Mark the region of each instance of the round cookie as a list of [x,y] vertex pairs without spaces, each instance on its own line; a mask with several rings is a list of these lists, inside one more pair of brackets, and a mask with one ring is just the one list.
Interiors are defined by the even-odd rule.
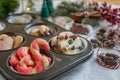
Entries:
[[52,38],[51,42],[51,46],[55,51],[56,52],[69,55],[79,54],[81,51],[81,49],[82,51],[84,47],[83,42],[81,39],[81,38],[74,34],[70,32],[62,32],[60,33],[56,36]]

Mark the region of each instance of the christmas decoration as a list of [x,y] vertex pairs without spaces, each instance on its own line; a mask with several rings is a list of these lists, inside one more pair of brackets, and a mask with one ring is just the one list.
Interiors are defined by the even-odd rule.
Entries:
[[[99,30],[101,31],[98,33],[97,32],[97,37],[98,41],[97,39],[97,45],[99,45],[99,47],[105,47],[109,48],[107,47],[114,49],[115,48],[119,51],[120,51],[118,47],[117,49],[117,46],[120,46],[120,8],[111,8],[111,5],[109,5],[105,2],[106,3],[102,3],[101,7],[100,4],[99,6],[97,2],[93,2],[89,4],[96,10],[100,11],[101,14],[103,19],[107,20],[107,21],[113,25],[116,25],[112,27],[114,28],[111,28],[107,33],[107,35],[105,35],[106,33],[105,32],[107,31],[103,30]],[[93,39],[92,43],[93,41],[94,45],[96,45],[96,41],[95,43]]]
[[106,2],[102,3],[101,7],[100,4],[99,6],[97,2],[93,2],[89,4],[94,8],[94,9],[99,11],[104,19],[106,20],[113,25],[119,23],[120,23],[120,8],[111,8],[111,5],[107,4]]
[[99,22],[100,18],[96,19],[87,18],[83,18],[81,22],[81,23],[86,24],[88,24],[94,26],[99,25],[98,20]]
[[97,32],[97,40],[92,40],[93,44],[93,45],[101,47],[105,47],[109,48],[107,47],[114,49],[114,48],[118,50],[119,51],[120,51],[118,47],[117,49],[117,46],[120,46],[120,8],[111,8],[111,5],[109,5],[105,2],[101,4],[103,5],[99,5],[97,2],[93,2],[89,4],[91,5],[89,6],[91,6],[96,10],[98,10],[101,14],[103,19],[107,20],[110,24],[111,23],[112,26],[113,24],[113,28],[110,29],[107,33],[107,35],[105,35],[106,33],[105,32],[107,31],[103,30],[100,30],[98,34]]
[[44,0],[43,3],[41,11],[41,16],[42,18],[46,18],[50,16],[53,12],[54,11],[53,4],[52,0]]
[[0,0],[0,18],[6,17],[9,13],[13,13],[15,11],[18,6],[18,1],[16,0]]
[[108,48],[116,50],[119,52],[120,52],[119,45],[120,47],[120,8],[111,8],[111,5],[109,5],[105,2],[100,5],[96,2],[92,2],[91,4],[90,2],[90,6],[92,6],[94,10],[96,10],[100,12],[102,16],[103,20],[104,19],[113,25],[117,25],[117,26],[112,28],[109,30],[108,31],[104,29],[100,29],[98,33],[96,34],[96,38],[98,39],[92,39],[91,42],[92,42],[94,47],[98,47],[96,62],[97,60],[97,64],[98,63],[104,67],[112,69],[116,69],[120,67],[120,56],[117,55],[112,53],[102,53],[98,54],[100,48],[105,48],[109,49]]
[[41,16],[42,18],[46,18],[50,16],[49,11],[48,9],[46,0],[44,0],[43,3],[41,11]]
[[[84,3],[86,2],[81,1],[83,2],[70,2],[72,3],[68,2],[63,2],[59,5],[58,5],[56,10],[53,12],[51,16],[53,17],[60,16],[66,16],[74,18],[73,17],[74,13],[80,13],[78,12],[85,13],[86,11],[89,12],[95,11],[93,10],[95,9],[90,6],[88,6]],[[75,20],[75,22],[77,22],[89,24],[93,26],[95,26],[99,24],[98,21],[101,19],[95,18],[97,19],[93,18],[95,19],[87,18],[83,17],[85,18]]]
[[47,5],[49,13],[50,14],[52,14],[54,10],[53,5],[53,4],[52,0],[46,0]]
[[94,26],[99,25],[99,23],[95,21],[99,21],[101,17],[101,13],[98,11],[93,11],[87,12],[89,11],[85,11],[83,12],[79,12],[73,13],[72,19],[73,18],[76,22],[80,22],[84,24],[88,24]]
[[[84,8],[85,3],[83,2],[78,2],[80,3],[76,2],[70,2],[72,3],[68,2],[62,2],[61,4],[57,6],[57,8],[52,15],[52,16],[56,17],[54,16],[71,16],[72,13],[77,12],[90,11],[94,10],[89,6],[85,6]],[[58,13],[59,13],[59,14],[58,15]]]
[[31,11],[35,10],[34,6],[34,2],[32,0],[28,0],[27,8],[26,9],[27,11]]
[[120,66],[120,61],[119,63],[120,59],[120,56],[117,55],[113,53],[102,53],[98,54],[97,52],[97,55],[96,62],[102,66],[107,68],[114,69],[118,69]]

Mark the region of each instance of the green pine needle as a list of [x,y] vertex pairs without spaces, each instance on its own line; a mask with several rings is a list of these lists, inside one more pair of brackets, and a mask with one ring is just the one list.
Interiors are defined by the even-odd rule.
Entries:
[[92,11],[92,8],[89,6],[85,6],[84,8],[84,4],[86,3],[82,2],[77,3],[79,2],[73,2],[69,3],[71,2],[64,2],[66,1],[63,2],[59,5],[58,5],[56,10],[53,12],[52,16],[61,16],[66,15],[67,16],[71,16],[72,13],[79,12],[88,11]]
[[[89,6],[85,6],[85,2],[78,2],[80,3],[76,2],[70,2],[72,3],[68,2],[62,2],[61,4],[57,6],[57,8],[53,13],[51,16],[53,17],[60,16],[66,16],[71,17],[72,13],[79,12],[89,11],[93,11],[93,8]],[[100,20],[98,19],[94,19],[84,18],[75,22],[85,23],[83,24],[89,24],[93,26],[99,25],[98,21]]]
[[52,15],[52,17],[59,16],[69,16],[66,14],[69,14],[66,9],[58,9],[53,12],[55,13],[52,13],[51,17]]
[[99,22],[99,19],[95,19],[87,18],[83,18],[81,22],[81,23],[85,24],[89,24],[90,25],[95,26],[99,25],[98,20]]
[[0,0],[0,18],[2,18],[8,16],[8,14],[14,12],[19,5],[18,6],[18,1],[16,0]]

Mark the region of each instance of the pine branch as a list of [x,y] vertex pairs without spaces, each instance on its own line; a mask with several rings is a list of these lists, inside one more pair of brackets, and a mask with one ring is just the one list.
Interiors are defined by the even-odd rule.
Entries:
[[52,15],[52,17],[59,16],[68,16],[69,13],[68,13],[66,9],[58,9],[53,12],[55,13],[52,13],[51,17]]
[[95,26],[99,25],[98,21],[100,20],[98,19],[93,19],[87,18],[83,18],[81,22],[81,23],[85,24],[89,24],[90,25]]
[[80,3],[76,2],[74,3],[72,3],[70,4],[79,8],[83,7],[85,3],[83,2],[78,2]]
[[[89,6],[85,7],[87,6],[84,7],[84,4],[86,3],[82,2],[78,2],[80,3],[74,2],[69,3],[71,2],[62,2],[61,4],[57,6],[57,9],[53,12],[52,16],[60,16],[66,15],[67,16],[71,16],[72,13],[79,12],[88,11],[92,11],[92,8]],[[59,15],[57,15],[57,14],[58,14]]]
[[[62,2],[61,4],[57,6],[57,8],[53,13],[51,16],[53,17],[60,16],[66,16],[71,17],[72,13],[80,12],[89,11],[93,11],[93,8],[90,6],[85,6],[85,3],[83,2],[78,2],[80,3],[74,2],[69,3],[71,2]],[[84,18],[76,21],[77,22],[84,23],[85,24],[89,24],[93,26],[99,25],[98,21],[100,20],[98,19],[92,19],[88,18]]]
[[93,11],[94,10],[90,7],[84,7],[86,8],[81,8],[80,7],[79,12],[89,11]]
[[18,4],[17,0],[0,0],[0,18],[7,16],[8,14],[14,12],[18,6]]

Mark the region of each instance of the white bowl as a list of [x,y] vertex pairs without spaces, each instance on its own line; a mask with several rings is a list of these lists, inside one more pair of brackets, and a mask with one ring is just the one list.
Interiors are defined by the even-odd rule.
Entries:
[[[86,35],[82,34],[77,34],[85,38],[90,38],[93,34],[93,27],[92,26],[87,24],[82,24],[86,26],[86,27],[89,31],[90,32]],[[69,26],[68,30],[71,30],[72,27]]]

